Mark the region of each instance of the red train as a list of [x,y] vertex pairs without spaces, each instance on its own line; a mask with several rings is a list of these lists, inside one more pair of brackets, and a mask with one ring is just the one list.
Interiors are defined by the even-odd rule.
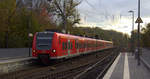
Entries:
[[48,63],[49,59],[53,59],[56,60],[58,59],[69,58],[73,57],[83,54],[93,53],[92,52],[101,50],[111,48],[113,47],[113,43],[109,41],[99,40],[88,38],[77,36],[65,34],[54,32],[37,32],[34,36],[33,40],[32,51],[32,56],[35,57],[39,58],[43,63]]

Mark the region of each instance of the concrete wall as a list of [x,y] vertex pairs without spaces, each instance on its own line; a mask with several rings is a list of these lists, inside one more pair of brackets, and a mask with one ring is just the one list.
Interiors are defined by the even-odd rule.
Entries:
[[[0,59],[6,58],[10,58],[23,57],[28,57],[29,55],[29,48],[0,48]],[[30,57],[31,55],[32,51],[31,53],[32,49],[30,47]]]

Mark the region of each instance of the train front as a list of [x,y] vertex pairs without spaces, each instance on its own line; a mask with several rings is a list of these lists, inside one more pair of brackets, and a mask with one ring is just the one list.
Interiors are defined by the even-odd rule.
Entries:
[[55,33],[53,32],[37,32],[34,36],[33,40],[32,49],[32,56],[34,57],[38,57],[38,58],[42,63],[47,64],[48,64],[51,56],[55,56],[56,54],[56,50],[52,48],[54,48],[53,44],[54,36]]

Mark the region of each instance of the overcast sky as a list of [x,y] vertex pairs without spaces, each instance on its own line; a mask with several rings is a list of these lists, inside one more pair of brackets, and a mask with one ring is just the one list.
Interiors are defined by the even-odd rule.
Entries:
[[[130,34],[132,27],[132,18],[131,13],[128,13],[129,10],[134,10],[135,12],[135,21],[137,17],[137,6],[138,0],[83,0],[81,4],[77,7],[80,13],[80,15],[82,19],[81,21],[82,25],[88,25],[94,27],[94,26],[98,26],[105,29],[114,29],[118,31],[119,31]],[[141,16],[144,22],[142,25],[143,27],[146,23],[150,22],[150,0],[141,0]],[[137,25],[134,26],[137,27]]]

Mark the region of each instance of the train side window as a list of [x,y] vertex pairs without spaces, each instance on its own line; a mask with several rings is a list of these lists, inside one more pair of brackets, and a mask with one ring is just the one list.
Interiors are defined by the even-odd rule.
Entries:
[[83,41],[83,46],[85,49],[85,43]]
[[75,41],[75,49],[76,47],[76,39]]
[[59,45],[61,42],[61,37],[59,35]]
[[99,42],[99,46],[102,47],[103,45],[102,41],[100,44]]
[[63,42],[63,49],[65,50],[66,49],[65,42]]
[[78,41],[76,44],[77,50],[79,46],[78,45]]
[[79,50],[81,47],[81,43],[79,43]]
[[70,42],[70,49],[72,49],[72,42]]
[[82,43],[82,48],[84,48],[84,43]]
[[64,41],[62,44],[62,48],[64,51],[65,48]]
[[80,43],[78,41],[77,45],[78,43],[77,47],[78,45],[78,50],[80,47]]
[[70,43],[68,41],[68,49],[70,49]]
[[69,41],[68,44],[68,49],[71,49],[71,46]]
[[68,45],[67,47],[67,42],[65,42],[65,49],[67,49]]
[[75,45],[77,50],[79,48],[79,44],[76,40],[76,42]]
[[83,48],[85,48],[85,43],[83,43]]
[[77,41],[77,50],[79,47],[79,43]]
[[77,43],[77,49],[79,49],[80,45],[79,47],[79,43]]
[[75,39],[75,47],[77,50],[78,46],[78,43]]

